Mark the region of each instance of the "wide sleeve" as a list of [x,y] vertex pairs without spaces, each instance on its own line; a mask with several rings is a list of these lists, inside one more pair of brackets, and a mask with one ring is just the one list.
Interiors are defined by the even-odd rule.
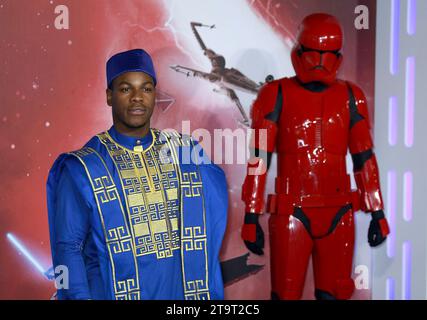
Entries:
[[89,220],[91,209],[79,188],[79,179],[84,174],[84,169],[74,163],[77,159],[70,158],[60,164],[60,168],[56,168],[55,173],[51,173],[50,180],[55,180],[54,184],[48,180],[49,223],[50,230],[52,254],[54,270],[61,270],[63,278],[59,281],[58,273],[56,272],[58,293],[58,299],[91,299],[83,251],[89,230]]

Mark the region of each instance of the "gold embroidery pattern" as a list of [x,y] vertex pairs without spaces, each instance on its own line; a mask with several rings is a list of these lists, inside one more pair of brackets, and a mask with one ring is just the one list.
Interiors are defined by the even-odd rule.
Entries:
[[118,198],[117,194],[117,190],[114,184],[110,179],[110,178],[106,176],[101,176],[103,177],[93,179],[94,189],[95,196],[103,203],[107,203],[107,202],[115,200]]
[[107,243],[111,249],[112,249],[114,254],[130,251],[131,251],[132,247],[132,240],[131,235],[127,232],[123,226],[119,226],[121,227],[113,228],[108,230],[108,238]]
[[[187,227],[184,221],[184,216],[181,214],[181,237],[182,241],[181,248],[181,257],[190,254],[201,254],[195,251],[203,251],[205,259],[205,275],[204,279],[194,280],[187,281],[185,258],[181,259],[183,273],[184,295],[186,300],[210,300],[210,294],[208,284],[208,264],[206,231],[206,224],[204,207],[203,203],[203,225],[191,226]],[[184,202],[190,197],[202,197],[196,201],[204,201],[203,196],[203,186],[201,182],[201,177],[199,169],[191,171],[182,171],[175,161],[174,163],[180,179],[181,187],[181,201],[180,205],[183,206]],[[175,148],[170,145],[181,146],[188,146],[192,145],[191,139],[187,136],[183,136],[182,143],[179,143],[179,134],[175,134],[171,138],[168,143],[174,159],[178,159],[181,156],[176,153],[179,148]],[[187,216],[193,214],[198,214],[198,212],[188,212]],[[188,151],[192,148],[182,148]],[[186,155],[180,155],[185,159]],[[195,163],[199,163],[197,157]]]
[[79,157],[80,158],[91,154],[94,152],[89,148],[82,148],[82,149],[75,151],[74,151],[69,154],[72,154]]
[[195,281],[190,281],[186,282],[185,299],[188,300],[208,300],[210,299],[209,290],[206,285],[204,280],[193,280]]
[[183,135],[181,136],[178,132],[174,131],[166,132],[166,131],[161,133],[163,138],[165,138],[169,140],[174,146],[190,146],[191,142],[191,138],[189,136]]
[[180,249],[180,237],[178,227],[178,221],[180,209],[179,204],[179,179],[173,165],[164,161],[165,156],[161,148],[165,145],[157,138],[159,132],[154,130],[153,147],[141,152],[136,152],[125,148],[117,143],[105,132],[97,136],[106,147],[119,172],[125,197],[134,237],[136,256],[155,254],[157,259],[171,257],[174,250]]
[[184,198],[185,197],[200,197],[202,193],[202,182],[198,173],[198,172],[188,172],[186,173],[182,173],[182,177],[181,186]]
[[95,197],[105,237],[111,263],[114,288],[114,295],[116,300],[140,300],[140,294],[137,264],[133,254],[136,271],[136,279],[128,279],[125,281],[120,281],[116,280],[116,271],[114,259],[114,255],[126,252],[132,251],[132,239],[129,233],[127,226],[122,226],[107,230],[104,221],[104,215],[101,204],[103,205],[111,201],[117,201],[121,208],[122,213],[123,215],[123,209],[121,206],[121,201],[116,187],[110,176],[102,176],[98,178],[93,178],[83,158],[94,153],[103,163],[107,171],[108,170],[100,155],[94,150],[90,148],[84,148],[70,153],[78,158],[84,167],[90,181]]
[[184,228],[183,232],[182,241],[183,248],[187,251],[191,251],[204,250],[206,242],[206,235],[200,226],[195,226],[197,227],[188,227]]
[[136,284],[134,279],[128,279],[124,281],[118,281],[117,283],[117,287],[116,300],[140,300],[140,292],[138,288],[138,284],[137,283]]

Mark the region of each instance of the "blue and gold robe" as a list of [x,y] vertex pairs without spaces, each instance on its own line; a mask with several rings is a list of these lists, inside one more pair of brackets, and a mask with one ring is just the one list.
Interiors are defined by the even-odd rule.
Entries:
[[207,162],[202,149],[190,138],[174,133],[166,133],[153,129],[144,137],[140,139],[119,134],[113,127],[109,130],[95,136],[80,150],[60,155],[52,167],[48,177],[47,188],[51,248],[54,267],[66,266],[68,278],[61,284],[67,287],[58,289],[58,299],[223,299],[223,284],[219,259],[219,253],[226,225],[228,200],[225,174],[217,165]]

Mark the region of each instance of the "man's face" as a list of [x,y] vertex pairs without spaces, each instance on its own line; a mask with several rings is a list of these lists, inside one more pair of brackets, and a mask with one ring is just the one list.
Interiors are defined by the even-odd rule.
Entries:
[[155,89],[153,79],[145,73],[141,72],[127,72],[114,79],[111,86],[111,89],[107,89],[107,104],[112,107],[113,121],[116,128],[119,132],[128,133],[138,131],[138,129],[149,128],[150,124],[150,119],[152,115],[155,103]]

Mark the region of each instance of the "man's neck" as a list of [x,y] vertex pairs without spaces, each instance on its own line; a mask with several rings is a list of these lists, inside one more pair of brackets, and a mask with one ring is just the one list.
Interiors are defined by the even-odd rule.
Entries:
[[147,125],[140,128],[131,128],[122,126],[115,124],[114,125],[115,130],[119,133],[124,135],[132,137],[141,138],[145,137],[150,131],[150,127],[149,122]]

